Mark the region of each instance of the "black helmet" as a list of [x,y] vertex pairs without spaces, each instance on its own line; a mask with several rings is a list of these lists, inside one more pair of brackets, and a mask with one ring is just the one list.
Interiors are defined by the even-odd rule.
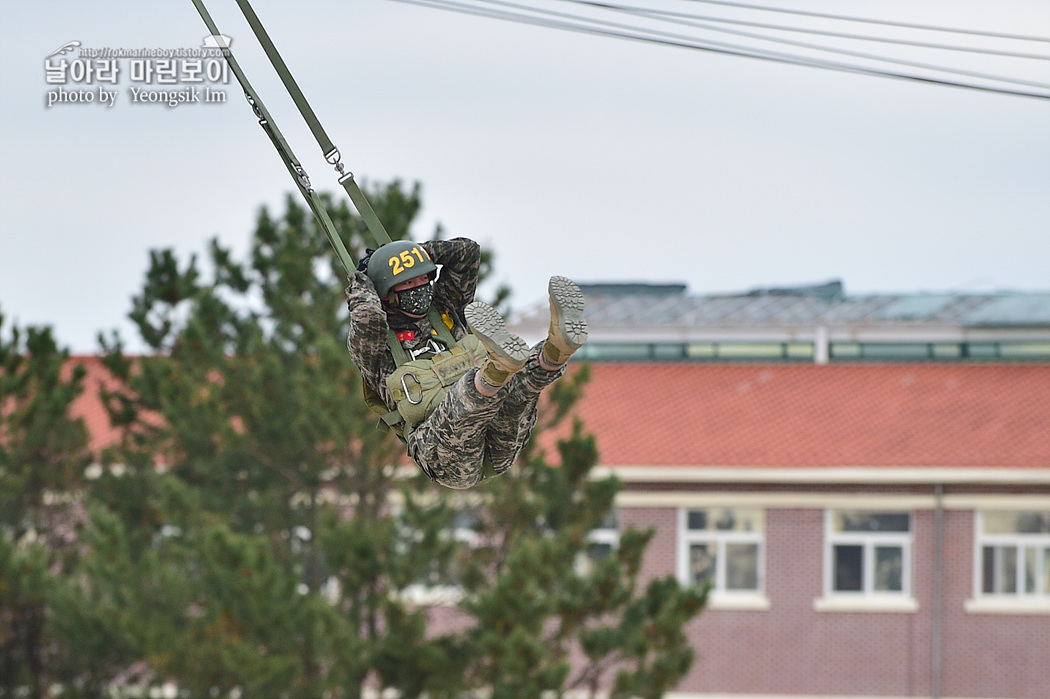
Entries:
[[393,286],[425,274],[432,280],[436,274],[437,268],[422,245],[409,241],[396,241],[381,246],[371,254],[367,264],[367,274],[375,286],[380,298],[385,298]]

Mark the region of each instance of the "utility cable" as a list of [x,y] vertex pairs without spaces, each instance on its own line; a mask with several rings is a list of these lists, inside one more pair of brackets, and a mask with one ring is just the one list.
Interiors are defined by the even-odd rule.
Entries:
[[1050,54],[1036,54],[985,48],[960,46],[887,37],[881,37],[775,24],[712,16],[613,4],[588,0],[559,0],[564,2],[656,19],[686,26],[700,26],[684,20],[695,20],[795,33],[799,33],[862,41],[875,42],[924,48],[1025,59],[1050,61]]
[[928,25],[853,17],[816,12],[756,5],[734,2],[727,0],[685,0],[685,1],[712,5],[802,16],[904,28],[962,34],[995,38],[1050,43],[1050,38],[1043,37],[1019,35],[985,31],[943,27]]
[[627,32],[610,30],[584,24],[575,24],[497,10],[491,10],[448,0],[392,0],[404,4],[426,7],[482,17],[594,35],[690,49],[722,54],[851,73],[893,78],[1007,95],[1050,99],[1050,94],[1046,93],[1009,89],[869,68],[761,50],[750,49],[717,42],[704,42],[688,37],[669,38],[665,32],[663,37],[634,33],[640,29],[632,28]]
[[[999,76],[983,73],[939,66],[926,63],[886,57],[843,49],[830,48],[819,45],[768,36],[720,27],[713,27],[699,23],[688,23],[697,28],[792,46],[809,50],[813,50],[899,65],[986,80],[1015,84],[1024,86],[1050,90],[1050,84]],[[474,0],[478,2],[567,19],[592,23],[598,25],[643,32],[676,40],[696,40],[695,38],[677,34],[601,20],[556,11],[537,8],[503,0]],[[737,50],[747,50],[751,48],[717,42],[706,42],[714,46],[720,46]]]

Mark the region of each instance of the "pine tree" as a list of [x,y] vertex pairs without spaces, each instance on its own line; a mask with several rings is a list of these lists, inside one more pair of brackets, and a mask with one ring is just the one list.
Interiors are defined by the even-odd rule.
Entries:
[[84,368],[68,369],[69,351],[58,347],[49,327],[12,328],[9,337],[4,338],[4,317],[0,313],[0,696],[44,697],[56,675],[63,648],[53,633],[54,597],[75,556],[75,531],[82,514],[81,487],[85,467],[91,462],[84,423],[69,416],[69,406],[83,389]]
[[[204,266],[194,256],[182,263],[171,250],[153,251],[143,290],[134,297],[131,316],[152,353],[133,362],[124,356],[119,336],[106,340],[108,365],[129,389],[108,395],[114,418],[127,428],[124,446],[111,457],[123,462],[126,473],[102,492],[88,537],[96,547],[86,559],[84,594],[96,609],[120,605],[138,615],[145,633],[135,633],[133,619],[108,621],[83,611],[79,621],[100,624],[115,646],[127,643],[148,685],[171,681],[195,695],[231,692],[274,697],[360,696],[366,686],[397,687],[407,698],[433,687],[457,688],[462,676],[447,640],[426,638],[424,610],[410,608],[397,594],[451,557],[455,546],[440,535],[453,512],[438,499],[424,504],[417,494],[434,492],[426,479],[403,480],[394,472],[404,450],[391,434],[381,433],[361,397],[360,377],[345,352],[344,274],[308,212],[290,199],[281,219],[262,209],[246,262],[213,240]],[[396,183],[371,191],[370,199],[395,240],[405,236],[420,206],[418,190],[407,193]],[[329,209],[355,258],[363,255],[365,226],[344,206],[329,203]],[[144,580],[138,589],[125,590],[130,577]],[[127,489],[140,490],[134,503],[123,497]]]
[[[28,547],[6,519],[0,544],[0,609],[47,609],[51,674],[26,672],[27,656],[0,631],[0,647],[23,684],[70,697],[107,696],[115,687],[146,693],[171,682],[186,696],[363,697],[366,690],[397,690],[398,696],[458,699],[480,690],[498,699],[608,690],[616,698],[661,696],[681,678],[693,658],[682,627],[701,610],[704,596],[669,579],[641,580],[641,558],[652,533],[627,528],[613,553],[586,566],[590,533],[610,515],[619,483],[590,476],[597,459],[597,441],[576,421],[553,455],[541,452],[534,438],[509,474],[482,482],[469,496],[478,545],[455,538],[452,522],[462,514],[463,496],[395,468],[404,463],[404,446],[379,429],[361,397],[360,376],[346,355],[343,272],[307,211],[290,199],[280,218],[261,210],[249,253],[242,261],[215,239],[203,260],[153,250],[143,289],[132,299],[131,315],[150,353],[127,358],[119,335],[102,340],[106,364],[124,387],[102,394],[124,441],[103,455],[102,475],[86,484],[77,480],[88,458],[71,430],[46,437],[59,471],[13,468],[26,461],[10,445],[45,443],[44,434],[12,440],[8,421],[0,432],[0,476],[15,485],[0,494],[28,512],[28,479],[61,472],[52,489],[79,494],[74,551],[55,569],[55,546]],[[467,630],[438,634],[428,627],[428,610],[411,602],[405,592],[436,581],[461,591]],[[394,240],[406,237],[420,207],[418,188],[406,192],[398,182],[370,189],[369,198]],[[585,367],[551,387],[535,437],[567,420],[588,379]],[[325,201],[354,258],[364,253],[368,231],[346,205]],[[49,349],[54,359],[35,370],[61,398],[76,395],[48,376],[65,358]],[[6,378],[27,373],[14,359],[17,339],[2,348]],[[49,427],[62,426],[58,399],[35,407]],[[5,397],[21,384],[4,383]],[[50,347],[41,334],[31,342]],[[493,262],[486,253],[483,276]]]

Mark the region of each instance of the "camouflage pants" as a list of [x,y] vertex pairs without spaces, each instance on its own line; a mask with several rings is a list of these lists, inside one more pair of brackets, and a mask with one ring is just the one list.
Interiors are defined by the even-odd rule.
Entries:
[[565,373],[564,366],[552,372],[540,367],[538,358],[542,342],[533,347],[524,368],[513,376],[495,397],[482,396],[474,386],[475,369],[462,376],[450,389],[435,411],[407,436],[409,455],[432,480],[451,489],[467,489],[481,481],[486,458],[498,476],[509,469],[529,437],[537,419],[537,406],[541,391]]

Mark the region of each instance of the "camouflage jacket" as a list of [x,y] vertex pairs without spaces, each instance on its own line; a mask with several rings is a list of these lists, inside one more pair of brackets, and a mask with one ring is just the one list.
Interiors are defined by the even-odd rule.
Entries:
[[[435,334],[428,318],[412,319],[398,313],[387,313],[372,282],[364,272],[359,271],[350,276],[346,294],[350,317],[347,345],[352,359],[361,372],[364,381],[392,411],[397,408],[386,385],[386,378],[395,370],[396,365],[388,344],[388,331],[392,328],[397,332],[402,346],[409,351],[421,349]],[[474,298],[481,258],[480,245],[464,237],[445,241],[432,241],[421,243],[440,270],[435,282],[432,306],[453,320],[452,335],[458,340],[467,334],[463,310]]]

